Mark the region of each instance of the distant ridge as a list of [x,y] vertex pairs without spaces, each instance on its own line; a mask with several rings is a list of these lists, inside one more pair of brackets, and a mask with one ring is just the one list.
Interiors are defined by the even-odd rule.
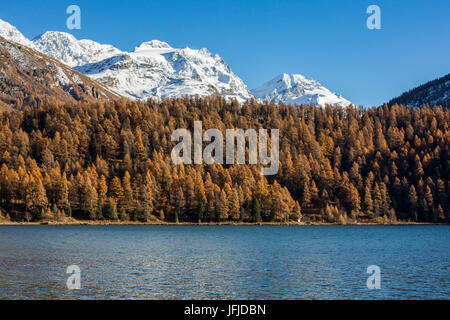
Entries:
[[412,106],[419,107],[425,104],[432,106],[439,105],[443,107],[450,107],[450,73],[442,77],[428,82],[422,85],[408,91],[404,93],[398,97],[391,100],[388,103],[389,106],[396,104],[408,105]]

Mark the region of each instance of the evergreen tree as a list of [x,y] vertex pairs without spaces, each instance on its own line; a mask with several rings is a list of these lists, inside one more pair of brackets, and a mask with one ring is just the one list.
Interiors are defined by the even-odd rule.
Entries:
[[253,199],[252,208],[252,213],[254,221],[257,223],[261,222],[260,204],[258,198],[254,197]]
[[204,206],[203,201],[200,201],[198,209],[198,222],[201,223],[204,217]]

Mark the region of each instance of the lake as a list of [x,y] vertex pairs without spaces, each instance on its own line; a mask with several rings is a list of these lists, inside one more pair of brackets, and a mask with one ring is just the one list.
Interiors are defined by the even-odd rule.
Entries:
[[[0,299],[450,299],[450,226],[422,225],[402,226],[0,226]],[[66,272],[68,265],[76,265],[80,267],[81,290],[67,290],[66,282],[69,276]],[[368,289],[366,283],[369,276],[366,269],[372,265],[379,266],[381,273],[380,289]]]

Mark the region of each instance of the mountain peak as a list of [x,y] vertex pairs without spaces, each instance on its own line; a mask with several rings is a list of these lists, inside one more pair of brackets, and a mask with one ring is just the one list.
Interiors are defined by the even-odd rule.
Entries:
[[139,46],[135,48],[135,52],[139,50],[146,49],[172,49],[172,47],[167,43],[162,41],[156,40],[152,40],[150,41],[144,42],[139,45]]
[[78,40],[72,35],[72,34],[64,32],[58,31],[46,31],[45,33],[41,34],[31,40],[34,41],[38,41],[44,39],[48,41],[53,39],[54,40],[56,39],[69,41],[73,42]]
[[346,106],[351,103],[344,98],[331,92],[313,79],[309,79],[300,74],[288,73],[283,73],[256,89],[250,92],[244,82],[233,72],[228,64],[217,54],[213,54],[206,49],[192,49],[188,47],[181,49],[172,48],[168,43],[158,40],[153,40],[142,43],[131,52],[124,52],[110,45],[101,44],[91,40],[78,40],[72,35],[65,32],[49,31],[30,41],[26,38],[14,27],[8,23],[0,20],[0,35],[9,40],[20,43],[43,53],[72,67],[98,81],[110,89],[126,97],[141,99],[145,99],[149,97],[176,97],[188,95],[211,96],[222,96],[228,98],[235,98],[242,102],[253,97],[272,102],[282,101],[286,103],[297,104],[336,105]]
[[126,59],[110,59],[76,69],[88,75],[97,81],[106,85],[112,90],[126,97],[137,99],[146,99],[150,97],[180,97],[197,95],[202,96],[221,96],[227,98],[235,98],[241,102],[252,98],[250,91],[240,78],[234,74],[227,64],[217,56],[213,56],[205,49],[199,50],[187,48],[181,49],[176,49],[161,41],[154,40],[142,44],[131,53],[125,53]]
[[15,42],[26,46],[31,47],[33,46],[30,40],[25,37],[17,28],[13,26],[9,23],[0,19],[0,36],[6,39],[7,40]]
[[78,40],[71,34],[65,32],[53,31],[48,31],[34,39],[32,42],[34,46],[37,50],[46,54],[51,57],[61,61],[66,64],[72,67],[80,66],[91,63],[97,62],[121,53],[120,50],[110,45],[101,44],[91,40]]
[[337,95],[321,85],[320,83],[313,79],[309,79],[300,74],[291,74],[283,73],[259,87],[251,91],[252,93],[257,99],[276,103],[281,101],[285,103],[294,104],[314,104],[320,106],[324,106],[328,104],[335,106],[346,106],[352,103],[339,95]]
[[287,87],[291,87],[297,85],[295,84],[303,83],[309,81],[316,81],[312,79],[308,79],[304,76],[300,74],[290,73],[282,73],[270,81],[272,81],[276,83],[281,83],[281,82],[285,83]]

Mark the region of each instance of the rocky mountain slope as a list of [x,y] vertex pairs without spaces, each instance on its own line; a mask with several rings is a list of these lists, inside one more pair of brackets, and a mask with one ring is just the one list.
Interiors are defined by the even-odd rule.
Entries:
[[53,98],[57,101],[68,102],[75,101],[93,101],[99,99],[115,99],[119,97],[100,84],[94,81],[88,77],[62,63],[26,46],[16,42],[9,41],[0,36],[0,99],[3,103],[3,108],[7,105],[14,107],[19,107],[26,103],[27,99],[32,97],[49,98]]

